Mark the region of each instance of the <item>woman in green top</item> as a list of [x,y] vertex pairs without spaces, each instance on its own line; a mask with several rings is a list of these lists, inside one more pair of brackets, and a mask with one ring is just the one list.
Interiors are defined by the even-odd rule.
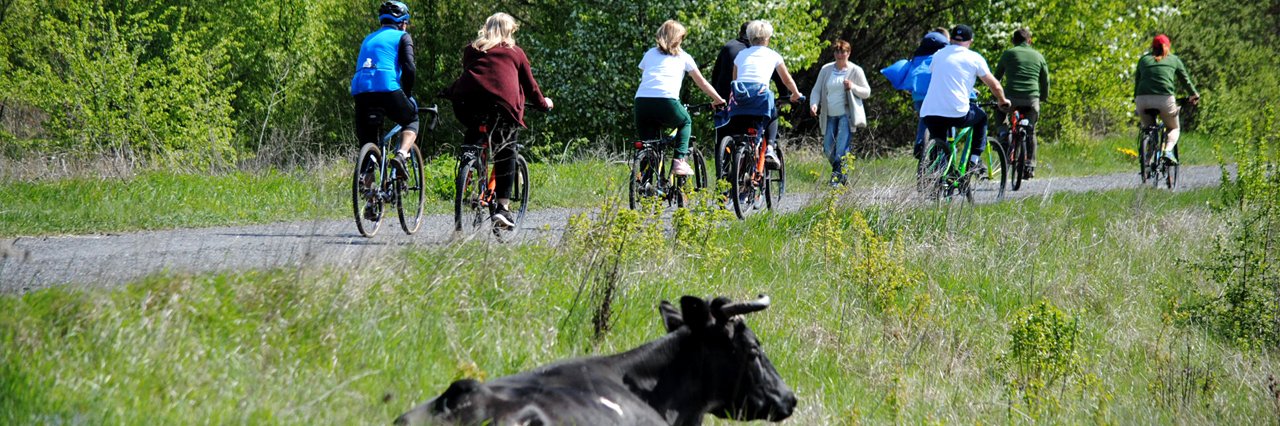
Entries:
[[1172,151],[1177,142],[1179,134],[1178,107],[1175,99],[1176,83],[1180,81],[1192,93],[1188,101],[1193,105],[1198,103],[1199,95],[1185,66],[1179,58],[1171,53],[1171,43],[1167,35],[1161,34],[1153,38],[1151,51],[1140,58],[1137,65],[1134,95],[1137,112],[1144,127],[1152,124],[1155,120],[1142,112],[1148,109],[1156,109],[1168,130],[1166,142],[1162,155],[1176,163]]

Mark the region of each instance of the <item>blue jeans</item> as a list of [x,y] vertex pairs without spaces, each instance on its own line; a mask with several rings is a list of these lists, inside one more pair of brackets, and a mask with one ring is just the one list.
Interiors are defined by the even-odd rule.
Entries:
[[848,115],[840,116],[828,116],[825,124],[826,128],[823,139],[824,152],[827,156],[832,168],[833,173],[837,174],[841,174],[843,170],[843,158],[851,149],[851,135]]

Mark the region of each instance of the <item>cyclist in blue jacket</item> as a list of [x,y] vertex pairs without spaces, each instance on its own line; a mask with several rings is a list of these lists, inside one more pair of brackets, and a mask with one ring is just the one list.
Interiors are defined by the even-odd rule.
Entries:
[[397,154],[404,159],[416,138],[418,131],[417,105],[412,96],[416,72],[412,38],[406,31],[410,17],[408,6],[400,1],[387,1],[379,7],[380,28],[365,37],[361,45],[354,75],[351,81],[350,93],[354,97],[356,134],[359,144],[378,143],[383,117],[389,118],[402,126],[402,140]]

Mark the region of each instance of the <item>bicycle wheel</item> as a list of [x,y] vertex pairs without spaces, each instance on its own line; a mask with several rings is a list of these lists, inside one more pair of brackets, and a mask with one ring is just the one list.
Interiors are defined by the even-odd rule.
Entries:
[[708,185],[708,175],[704,157],[702,152],[696,148],[691,148],[690,155],[687,160],[694,171],[694,178],[695,190],[704,190]]
[[410,148],[409,156],[398,163],[404,168],[396,175],[399,179],[395,182],[397,194],[395,198],[400,222],[402,229],[406,234],[411,235],[418,231],[421,225],[425,202],[423,166],[423,159],[419,149],[416,145]]
[[657,182],[659,161],[655,152],[647,148],[637,153],[631,164],[629,182],[629,208],[636,211],[645,197],[660,196]]
[[382,203],[378,193],[383,186],[383,180],[379,166],[382,158],[381,152],[377,145],[367,142],[362,148],[357,158],[352,180],[352,204],[354,216],[359,233],[363,236],[368,237],[374,236],[380,228],[382,216]]
[[455,198],[454,202],[455,224],[455,232],[462,232],[473,233],[488,221],[490,214],[488,210],[487,203],[484,199],[488,176],[480,166],[479,160],[474,158],[465,158],[460,160],[455,179]]
[[764,190],[766,206],[771,211],[782,198],[785,193],[785,176],[786,164],[782,147],[779,145],[775,147],[775,154],[778,160],[778,166],[776,170],[771,170],[766,167],[764,179]]
[[523,219],[526,215],[530,198],[530,182],[528,168],[528,163],[522,155],[516,154],[515,158],[516,164],[516,175],[513,183],[512,192],[508,208],[515,216],[513,220],[515,226],[503,233],[507,234],[513,234],[519,230]]
[[1154,171],[1153,169],[1156,150],[1153,149],[1153,143],[1152,139],[1154,134],[1147,129],[1143,129],[1140,135],[1138,157],[1140,165],[1140,178],[1142,183],[1146,183],[1148,179]]
[[1010,181],[1012,191],[1019,191],[1025,177],[1027,161],[1026,156],[1026,132],[1020,126],[1014,133],[1007,155],[1010,172]]
[[747,216],[755,213],[761,201],[763,180],[758,178],[756,171],[757,163],[756,151],[749,144],[741,145],[735,144],[731,150],[733,155],[730,164],[730,181],[731,187],[729,199],[733,206],[735,213],[739,219],[743,219]]
[[[1008,183],[1009,171],[1007,154],[1003,144],[994,138],[988,137],[987,149],[983,153],[981,157],[987,168],[987,173],[977,176],[975,181],[971,181],[969,186],[985,193],[994,193],[994,200],[1002,200]],[[972,192],[968,201],[973,202]]]
[[733,136],[725,136],[718,141],[714,157],[715,169],[715,184],[718,189],[719,186],[718,181],[722,179],[729,183],[730,167],[729,163],[732,159],[732,148],[735,144]]
[[927,138],[917,167],[917,190],[928,199],[939,200],[943,194],[943,190],[946,185],[945,174],[949,167],[950,161],[950,154],[945,145],[945,141],[941,139]]
[[[1179,171],[1179,164],[1171,162],[1166,160],[1166,168],[1165,181],[1168,189],[1173,189],[1176,187]],[[1174,157],[1179,159],[1181,158],[1178,152],[1178,147],[1176,144],[1173,149]]]

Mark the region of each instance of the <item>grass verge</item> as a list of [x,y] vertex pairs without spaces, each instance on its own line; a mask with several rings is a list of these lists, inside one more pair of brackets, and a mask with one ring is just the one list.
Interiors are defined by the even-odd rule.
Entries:
[[[1206,205],[1217,197],[1215,189],[1173,193],[1141,189],[1089,194],[1070,194],[983,206],[933,209],[873,208],[861,211],[831,201],[787,215],[762,215],[728,224],[685,218],[699,237],[674,240],[644,217],[618,212],[576,217],[561,246],[468,244],[407,250],[383,263],[355,270],[333,270],[320,267],[201,276],[156,276],[116,291],[55,288],[0,300],[0,423],[156,423],[385,424],[414,403],[435,396],[457,377],[493,378],[567,357],[625,350],[662,333],[656,302],[685,294],[748,297],[767,292],[776,305],[748,319],[777,367],[801,399],[792,424],[923,423],[1253,423],[1276,415],[1273,403],[1257,389],[1276,366],[1274,356],[1237,350],[1195,330],[1173,326],[1165,308],[1171,295],[1185,293],[1178,260],[1198,258],[1225,225]],[[1062,320],[1046,326],[1075,329],[1069,364],[1037,392],[1028,392],[1012,348],[1046,347],[1022,340],[1033,312],[1049,312]],[[618,256],[618,262],[601,262],[601,256]]]
[[[342,220],[350,217],[350,164],[336,159],[307,169],[253,173],[239,172],[212,176],[151,171],[126,179],[73,178],[44,181],[11,181],[0,185],[0,237],[100,233],[191,227],[222,226],[323,219]],[[569,163],[532,164],[531,169],[531,208],[586,208],[600,204],[607,197],[625,193],[626,165],[622,161],[591,159]],[[1121,136],[1077,145],[1050,143],[1041,147],[1040,178],[1136,171],[1135,160],[1120,152],[1132,145],[1131,137]],[[901,186],[913,180],[915,163],[906,152],[899,155],[858,160],[849,176],[854,188]],[[788,152],[788,189],[794,192],[812,192],[826,183],[831,171],[818,147],[800,146]],[[455,162],[449,156],[435,158],[426,168],[427,213],[437,214],[450,213]],[[1212,164],[1219,160],[1208,140],[1201,135],[1187,135],[1182,146],[1185,164]],[[710,158],[706,167],[715,168]]]

